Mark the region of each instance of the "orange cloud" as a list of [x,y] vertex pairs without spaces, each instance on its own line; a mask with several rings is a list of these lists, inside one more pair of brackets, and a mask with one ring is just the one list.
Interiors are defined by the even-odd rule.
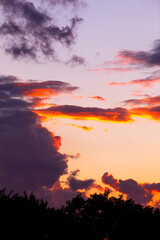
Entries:
[[101,101],[105,101],[105,99],[103,97],[99,96],[92,96],[94,97],[89,97],[87,98],[95,99]]
[[124,101],[125,104],[129,104],[137,106],[135,105],[145,105],[152,106],[156,106],[160,105],[160,95],[157,96],[153,97],[151,97],[149,96],[145,98],[141,99],[131,99]]
[[93,127],[81,126],[74,124],[65,124],[68,126],[76,127],[85,131],[89,131],[93,130]]
[[104,188],[100,185],[95,183],[92,187],[93,188],[94,188],[100,191],[104,192]]
[[109,67],[111,68],[104,67],[106,68],[92,69],[88,69],[88,71],[90,71],[98,73],[104,71],[108,73],[119,72],[126,72],[133,71],[133,68],[127,67],[128,68],[120,67]]
[[87,97],[79,96],[72,96],[73,99],[91,99],[101,101],[105,101],[105,98],[104,98],[100,96],[91,96]]
[[14,86],[20,94],[25,95],[31,97],[49,97],[53,95],[57,95],[59,94],[72,92],[78,89],[78,87],[74,87],[72,86],[68,83],[60,81],[46,81],[40,82],[34,81],[30,81],[26,83],[22,82],[14,82],[13,84]]
[[153,120],[160,121],[160,106],[156,106],[154,107],[146,107],[132,108],[130,111],[131,115],[133,116],[145,118],[149,118]]
[[72,105],[57,105],[50,107],[51,108],[35,110],[35,112],[42,116],[44,115],[50,117],[67,118],[77,120],[90,120],[106,122],[115,122],[120,123],[133,122],[133,118],[131,120],[130,113],[127,109],[119,107],[117,108],[110,108],[106,109],[93,107],[84,107]]
[[119,86],[134,85],[141,85],[143,87],[153,87],[155,83],[160,83],[160,79],[158,76],[157,78],[151,77],[147,77],[149,78],[141,79],[133,80],[129,82],[110,82],[109,85],[112,86]]
[[55,136],[53,132],[51,132],[51,133],[53,137],[53,145],[56,149],[57,151],[60,150],[61,144],[61,137],[59,136]]
[[58,95],[58,91],[57,93],[56,90],[52,89],[36,89],[32,90],[23,92],[23,94],[28,96],[29,97],[50,97],[54,95]]

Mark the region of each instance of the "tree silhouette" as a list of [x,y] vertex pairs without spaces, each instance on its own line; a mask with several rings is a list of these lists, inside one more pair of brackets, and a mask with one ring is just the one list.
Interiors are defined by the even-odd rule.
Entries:
[[0,230],[0,239],[6,240],[10,239],[17,240],[30,240],[28,239],[42,240],[46,239],[59,240],[67,239],[72,240],[138,240],[147,240],[156,239],[159,234],[160,214],[160,209],[147,206],[147,207],[135,203],[132,199],[124,200],[122,194],[117,198],[109,196],[109,192],[105,192],[102,194],[94,194],[85,200],[80,193],[70,201],[67,201],[65,205],[60,208],[55,209],[54,207],[50,208],[47,203],[37,198],[32,194],[28,195],[25,191],[22,196],[11,192],[7,194],[5,188],[0,191],[0,215],[1,219]]

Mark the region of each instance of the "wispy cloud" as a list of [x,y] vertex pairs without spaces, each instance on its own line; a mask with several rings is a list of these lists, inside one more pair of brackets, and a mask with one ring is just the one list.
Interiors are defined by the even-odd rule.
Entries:
[[156,106],[160,105],[160,97],[159,95],[157,96],[152,97],[148,96],[147,97],[140,99],[130,99],[123,101],[125,105],[128,105],[129,104],[133,106],[140,105]]
[[89,97],[81,96],[72,96],[73,99],[89,99],[101,101],[105,101],[107,100],[103,97],[99,96],[87,96]]
[[134,51],[124,50],[120,51],[118,55],[117,56],[117,63],[124,65],[128,65],[129,64],[133,65],[135,64],[141,66],[142,68],[145,67],[150,67],[159,66],[160,64],[160,41],[159,39],[155,41],[153,47],[150,51]]
[[[0,35],[4,42],[4,47],[6,52],[16,59],[19,58],[29,58],[38,60],[41,57],[45,57],[50,58],[53,60],[57,60],[56,52],[55,48],[56,42],[58,42],[67,47],[71,46],[75,42],[76,36],[75,31],[78,23],[82,22],[82,18],[76,17],[78,16],[73,16],[70,20],[65,26],[61,27],[55,24],[55,19],[59,16],[54,16],[48,13],[43,6],[41,1],[41,5],[37,6],[34,1],[6,0],[0,0],[1,11],[2,17],[3,15],[2,22],[0,26]],[[80,1],[55,1],[49,0],[44,2],[52,3],[50,8],[54,8],[59,3],[65,7],[69,3],[73,5],[77,4]]]
[[85,131],[89,131],[93,130],[93,127],[81,126],[80,126],[76,124],[69,124],[69,123],[65,125],[69,126],[74,127],[81,129]]
[[149,76],[151,77],[147,77],[143,79],[138,79],[132,80],[128,82],[110,82],[109,85],[112,86],[120,86],[135,85],[139,85],[143,87],[147,87],[150,88],[154,86],[155,85],[153,84],[160,83],[160,77],[156,77],[152,76],[153,77]]

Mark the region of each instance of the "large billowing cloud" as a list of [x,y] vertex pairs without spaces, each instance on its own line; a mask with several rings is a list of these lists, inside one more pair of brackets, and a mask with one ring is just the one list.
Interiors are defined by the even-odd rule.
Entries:
[[34,190],[44,186],[51,187],[53,183],[57,181],[61,175],[65,173],[67,169],[66,157],[62,154],[57,151],[57,138],[52,134],[45,128],[41,126],[38,116],[34,113],[30,111],[20,111],[16,110],[6,116],[0,117],[0,133],[1,131],[0,140],[0,188],[6,187],[10,189],[14,189],[15,191]]
[[142,184],[137,182],[133,179],[122,180],[120,179],[116,179],[111,175],[107,172],[102,176],[102,182],[112,188],[119,192],[120,192],[126,195],[127,199],[128,199],[132,198],[135,202],[146,205],[150,203],[153,199],[154,196],[153,191],[154,190],[160,192],[160,183],[155,183],[151,184],[147,183]]
[[43,186],[50,187],[59,179],[59,177],[67,172],[67,155],[59,153],[59,148],[61,144],[61,137],[55,136],[44,127],[41,124],[39,116],[33,112],[33,108],[37,102],[42,101],[36,98],[43,96],[43,94],[39,96],[38,92],[41,90],[50,90],[53,94],[57,94],[75,91],[73,90],[77,89],[66,83],[58,81],[48,81],[39,83],[34,81],[25,83],[12,76],[1,76],[0,79],[0,151],[0,188],[6,187],[11,190],[12,189],[19,192],[25,191],[39,191]]
[[[37,59],[42,56],[48,57],[56,60],[55,46],[56,42],[60,42],[63,46],[71,46],[75,41],[76,36],[75,31],[77,24],[83,20],[76,16],[72,17],[66,25],[62,26],[56,24],[55,22],[56,16],[54,16],[46,10],[46,8],[43,9],[43,5],[41,0],[41,5],[37,6],[38,2],[25,0],[26,1],[14,0],[0,0],[0,4],[2,17],[2,23],[0,26],[0,35],[4,41],[5,52],[11,54],[15,58],[24,58],[29,57],[33,59]],[[51,0],[49,1],[45,1],[46,4],[48,2],[53,3],[50,7],[54,8],[57,2],[65,6],[68,3],[75,4],[79,2],[74,0],[70,1],[57,1]]]

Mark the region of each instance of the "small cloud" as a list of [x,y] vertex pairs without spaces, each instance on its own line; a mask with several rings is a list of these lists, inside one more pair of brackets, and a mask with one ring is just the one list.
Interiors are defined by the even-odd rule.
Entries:
[[105,99],[103,97],[99,96],[94,96],[92,97],[88,97],[88,98],[97,100],[101,101],[105,101]]
[[75,127],[81,129],[85,131],[89,131],[93,130],[93,127],[81,126],[74,124],[65,124],[68,126]]
[[72,67],[76,67],[80,65],[84,65],[85,67],[86,62],[85,64],[85,59],[82,57],[75,55],[73,55],[70,60],[65,63],[69,65]]
[[70,176],[68,178],[68,184],[70,187],[72,191],[83,190],[81,189],[89,190],[93,185],[95,181],[96,180],[90,179],[80,180],[76,178],[76,177],[79,172],[79,170],[74,170],[76,171],[71,172]]

